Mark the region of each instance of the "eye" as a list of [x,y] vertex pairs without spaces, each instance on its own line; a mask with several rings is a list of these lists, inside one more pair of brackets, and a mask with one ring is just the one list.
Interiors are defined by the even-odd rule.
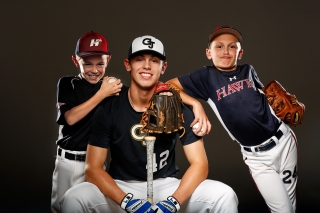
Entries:
[[222,47],[221,45],[216,45],[215,47],[219,49],[223,48]]

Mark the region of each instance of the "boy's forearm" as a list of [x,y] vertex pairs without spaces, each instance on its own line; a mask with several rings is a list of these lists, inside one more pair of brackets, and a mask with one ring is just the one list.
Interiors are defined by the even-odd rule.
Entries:
[[69,125],[73,125],[82,119],[92,111],[104,98],[104,97],[101,93],[100,95],[99,90],[96,94],[85,102],[75,107],[74,107],[65,113],[65,115],[64,115],[66,120]]
[[179,186],[173,194],[174,197],[182,204],[188,199],[200,184],[202,182],[207,178],[208,174],[208,162],[205,151],[202,138],[200,140],[191,144],[187,145],[183,147],[187,158],[190,164],[189,168],[186,171],[182,178]]
[[198,100],[190,96],[186,93],[184,92],[183,88],[178,79],[179,78],[176,78],[172,79],[166,82],[166,83],[171,85],[176,88],[180,90],[180,95],[183,102],[183,103],[194,107],[196,105],[201,104]]
[[190,96],[183,91],[181,89],[180,94],[181,98],[184,104],[186,104],[194,107],[195,106],[201,104],[198,100]]

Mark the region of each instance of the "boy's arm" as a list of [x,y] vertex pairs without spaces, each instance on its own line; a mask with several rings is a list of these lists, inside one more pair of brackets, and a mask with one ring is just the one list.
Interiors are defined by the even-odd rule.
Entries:
[[194,126],[198,121],[199,123],[198,129],[194,131],[196,134],[200,132],[202,130],[208,135],[211,130],[211,124],[209,120],[201,103],[196,99],[190,96],[184,92],[183,88],[178,79],[179,78],[174,78],[170,80],[166,82],[166,83],[171,85],[176,88],[180,90],[180,95],[183,102],[185,104],[192,106],[192,108],[195,118],[191,124],[190,127]]
[[188,161],[190,164],[189,168],[186,171],[182,178],[179,186],[172,196],[178,200],[180,204],[184,203],[192,194],[202,181],[203,182],[207,177],[208,173],[208,162],[204,147],[203,140],[201,139],[189,145],[183,146],[184,151]]
[[108,77],[104,77],[100,88],[97,93],[85,102],[65,112],[64,115],[66,121],[70,126],[73,125],[82,119],[89,113],[105,98],[114,95],[119,95],[120,90],[122,86],[120,79],[116,80],[115,82],[109,83],[108,81]]
[[85,174],[85,178],[87,181],[92,183],[98,187],[103,194],[111,199],[119,205],[126,194],[125,192],[121,190],[110,175],[103,169],[104,163],[107,158],[108,149],[95,146],[93,146],[89,144],[87,148],[86,159]]

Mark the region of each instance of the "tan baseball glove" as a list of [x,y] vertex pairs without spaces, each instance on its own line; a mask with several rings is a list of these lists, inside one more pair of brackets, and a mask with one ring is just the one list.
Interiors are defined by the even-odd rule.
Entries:
[[[143,114],[141,119],[140,124],[142,124],[141,130],[148,133],[165,133],[169,134],[181,130],[180,138],[185,134],[185,128],[183,127],[184,119],[182,108],[183,103],[178,90],[175,89],[169,85],[164,83],[159,83],[156,88],[155,92],[150,101],[146,111]],[[159,93],[169,93],[169,95],[163,95]]]
[[262,88],[262,89],[266,96],[268,102],[274,111],[277,116],[287,124],[291,126],[294,126],[301,123],[304,115],[305,110],[305,106],[303,103],[299,102],[295,95],[289,93],[279,82],[275,80],[271,80],[267,85]]

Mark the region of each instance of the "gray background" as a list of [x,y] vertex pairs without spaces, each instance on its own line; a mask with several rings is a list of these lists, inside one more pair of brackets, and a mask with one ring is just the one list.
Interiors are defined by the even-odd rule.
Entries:
[[[71,61],[71,56],[74,52],[76,42],[83,33],[92,30],[104,34],[109,41],[113,59],[107,69],[107,75],[121,78],[123,83],[129,84],[129,76],[123,65],[123,60],[126,56],[131,41],[136,37],[148,34],[156,37],[164,43],[168,61],[168,70],[160,79],[164,81],[212,63],[206,59],[205,52],[207,37],[217,25],[228,24],[240,30],[244,37],[243,41],[244,55],[240,63],[249,63],[254,66],[262,82],[266,84],[270,79],[277,79],[307,106],[303,124],[293,128],[298,138],[299,146],[299,178],[297,190],[299,213],[319,209],[318,202],[320,186],[320,176],[318,167],[319,157],[319,145],[317,139],[319,128],[316,122],[320,120],[319,111],[319,39],[320,35],[319,22],[320,15],[319,10],[320,2],[316,0],[300,1],[237,0],[231,1],[69,1],[2,1],[0,9],[1,73],[1,120],[0,191],[0,212],[50,212],[51,178],[54,166],[56,148],[55,141],[58,135],[58,127],[55,122],[56,114],[56,85],[59,78],[64,75],[76,75],[78,71]],[[208,105],[203,103],[213,126],[211,133],[204,138],[210,165],[209,178],[221,181],[231,186],[236,192],[240,201],[239,212],[268,212],[263,200],[251,179],[248,169],[242,161],[239,146],[231,140]],[[178,155],[181,172],[185,170],[187,163],[178,146]]]

